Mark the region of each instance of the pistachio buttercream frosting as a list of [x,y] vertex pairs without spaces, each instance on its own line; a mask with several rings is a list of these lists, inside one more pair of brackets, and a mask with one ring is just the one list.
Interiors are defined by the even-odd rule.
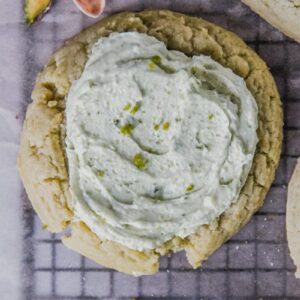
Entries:
[[210,223],[222,214],[237,199],[251,167],[257,143],[257,105],[243,79],[207,56],[203,55],[187,56],[181,52],[168,50],[164,43],[143,33],[126,32],[112,34],[96,42],[79,79],[73,83],[66,99],[66,151],[68,163],[70,188],[74,217],[85,222],[99,238],[115,241],[132,249],[143,250],[158,247],[175,236],[185,237],[195,232],[201,225]]

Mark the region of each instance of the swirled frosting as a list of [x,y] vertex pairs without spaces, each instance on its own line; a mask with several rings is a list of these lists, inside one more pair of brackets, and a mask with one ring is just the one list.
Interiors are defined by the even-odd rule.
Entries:
[[195,232],[200,225],[210,223],[226,210],[237,198],[251,167],[257,141],[257,106],[243,79],[207,56],[202,55],[189,57],[180,52],[167,50],[165,44],[145,34],[129,32],[112,34],[108,37],[100,39],[94,46],[81,76],[71,87],[66,101],[66,150],[69,168],[70,187],[75,217],[85,222],[100,238],[116,241],[130,248],[141,250],[155,248],[175,236],[185,237]]

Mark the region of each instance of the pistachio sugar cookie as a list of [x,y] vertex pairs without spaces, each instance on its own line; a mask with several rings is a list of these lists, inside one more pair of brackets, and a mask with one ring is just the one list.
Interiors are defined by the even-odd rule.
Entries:
[[265,63],[236,35],[202,19],[168,11],[144,11],[137,13],[126,12],[111,16],[88,28],[70,40],[52,56],[37,79],[24,124],[18,161],[19,170],[30,201],[48,231],[59,232],[70,227],[71,235],[61,238],[66,246],[107,267],[134,275],[151,274],[158,270],[160,256],[185,249],[190,264],[196,268],[245,224],[262,204],[273,179],[280,156],[282,137],[282,115],[281,104],[275,83]]

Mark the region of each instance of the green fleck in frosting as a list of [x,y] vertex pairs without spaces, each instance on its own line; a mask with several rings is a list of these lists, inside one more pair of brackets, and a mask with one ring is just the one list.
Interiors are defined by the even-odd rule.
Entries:
[[162,127],[164,130],[168,130],[170,126],[170,123],[168,122],[164,122],[162,126]]
[[142,170],[146,168],[147,167],[147,163],[148,163],[147,159],[145,159],[141,153],[136,154],[133,158],[133,162],[135,166],[139,169],[143,169]]
[[131,114],[135,114],[140,108],[141,107],[141,103],[139,102],[137,102],[131,110],[130,112]]
[[157,130],[155,131],[159,130],[160,124],[154,124],[154,130]]
[[124,135],[130,135],[132,132],[134,128],[135,127],[131,124],[127,124],[123,126],[122,126],[120,130],[120,132]]
[[127,103],[123,108],[124,111],[127,111],[131,108],[131,104],[129,103]]
[[153,55],[155,56],[151,57],[151,60],[154,64],[159,65],[161,62],[161,57],[158,55]]
[[106,173],[102,170],[100,170],[99,172],[98,170],[98,175],[99,177],[103,177],[105,174]]
[[191,184],[187,186],[186,189],[187,192],[191,192],[194,188],[194,186],[195,185]]

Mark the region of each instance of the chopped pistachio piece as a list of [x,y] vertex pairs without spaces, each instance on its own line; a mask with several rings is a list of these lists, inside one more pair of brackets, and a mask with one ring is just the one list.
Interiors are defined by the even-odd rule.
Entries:
[[159,129],[160,125],[161,124],[154,124],[154,130],[158,131],[157,130]]
[[186,189],[187,192],[191,192],[194,188],[194,186],[195,185],[191,184],[187,186]]
[[220,183],[222,185],[228,185],[232,183],[233,181],[233,179],[230,179],[226,180],[221,180]]
[[24,9],[26,23],[29,25],[32,25],[35,21],[46,13],[50,8],[53,1],[49,0],[25,0],[25,4]]
[[103,177],[105,173],[103,170],[99,170],[101,171],[97,171],[99,172],[97,173],[99,177]]
[[208,114],[208,119],[211,120],[214,118],[214,115],[211,113]]
[[194,75],[197,74],[197,68],[196,67],[192,67],[191,69],[191,73]]
[[155,64],[157,65],[161,63],[161,57],[159,55],[155,55],[151,57],[151,61]]
[[162,64],[161,59],[162,58],[158,55],[153,55],[155,56],[151,57],[151,61],[148,65],[149,69],[154,70],[157,66],[166,73],[171,74],[175,72],[173,68],[169,66]]
[[159,66],[164,72],[168,74],[172,74],[175,73],[175,70],[171,67],[167,65],[159,64]]
[[130,135],[134,128],[134,126],[133,125],[128,123],[128,124],[125,125],[121,127],[120,132],[124,135]]
[[133,108],[132,108],[130,112],[131,114],[135,114],[140,108],[141,107],[141,103],[140,102],[136,102],[136,103]]
[[135,166],[139,169],[145,169],[147,167],[148,161],[146,158],[145,159],[141,153],[137,153],[133,158],[133,162]]
[[249,151],[248,147],[247,146],[243,141],[242,144],[241,143],[243,153],[248,153]]
[[131,108],[131,104],[129,103],[127,103],[123,108],[124,111],[126,111],[130,109]]
[[96,86],[95,82],[89,81],[89,87],[91,88]]
[[155,63],[151,62],[149,62],[148,67],[151,71],[152,70],[156,69],[157,65]]
[[164,122],[162,126],[163,130],[168,130],[170,126],[170,123],[169,122],[165,122],[165,124]]
[[148,66],[150,70],[154,70],[159,64],[160,66],[161,60],[160,56],[156,55],[152,57],[151,56],[151,60],[148,65]]

